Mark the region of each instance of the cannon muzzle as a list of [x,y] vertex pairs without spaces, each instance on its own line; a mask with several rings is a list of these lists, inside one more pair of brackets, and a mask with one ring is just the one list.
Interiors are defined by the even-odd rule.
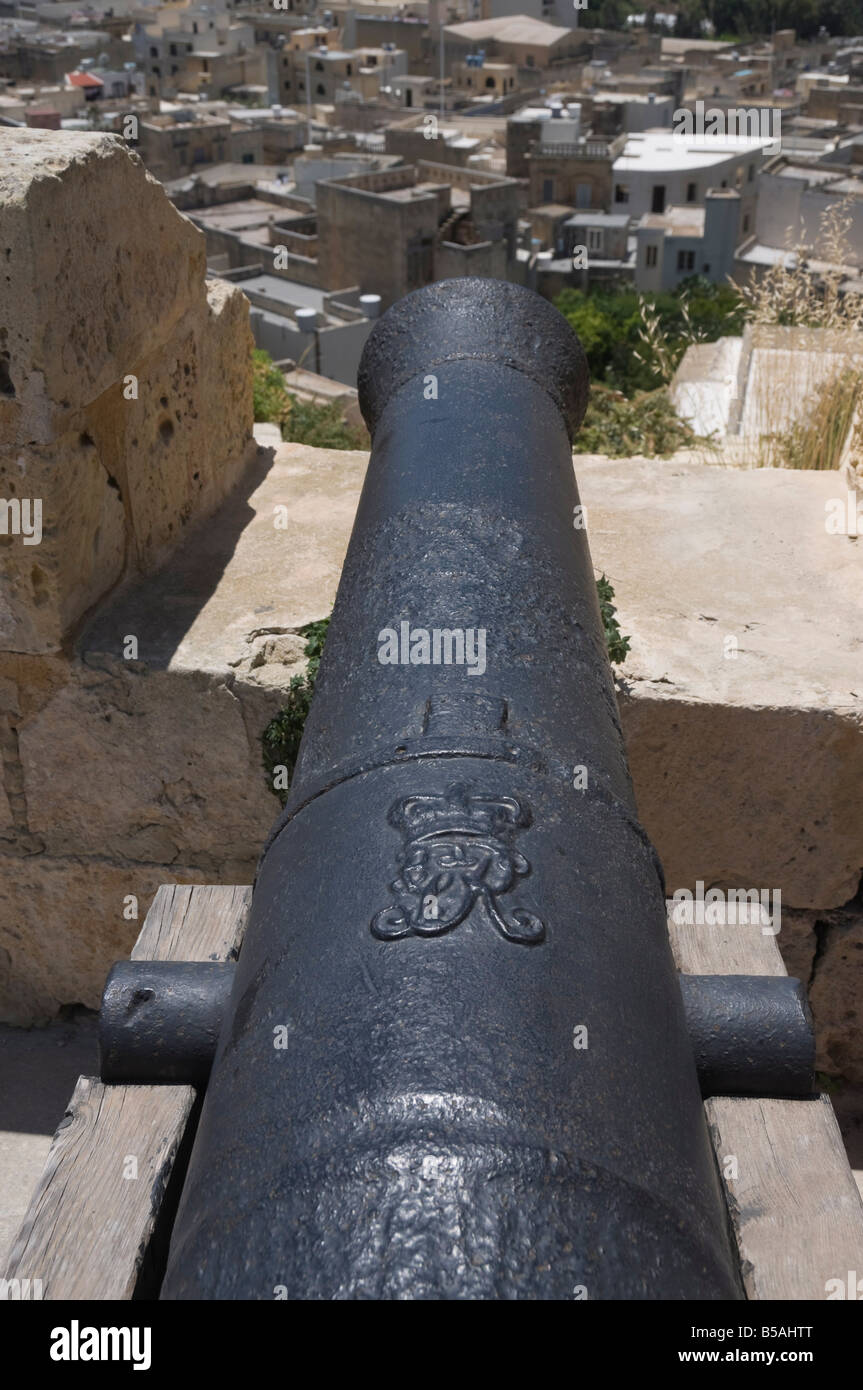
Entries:
[[661,866],[636,814],[570,449],[587,404],[588,368],[579,342],[561,315],[537,295],[508,283],[467,278],[441,282],[400,300],[373,328],[360,367],[360,399],[373,448],[288,802],[264,851],[174,1231],[163,1298],[713,1299],[742,1297],[727,1215],[705,1121],[684,1003],[669,947]]

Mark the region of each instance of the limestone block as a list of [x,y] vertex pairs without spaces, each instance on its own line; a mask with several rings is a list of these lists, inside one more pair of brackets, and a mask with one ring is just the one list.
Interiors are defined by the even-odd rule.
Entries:
[[776,939],[784,964],[789,975],[800,980],[807,986],[812,975],[817,943],[815,926],[818,914],[814,912],[796,910],[783,905],[781,910],[780,931]]
[[248,322],[248,304],[240,289],[215,281],[180,321],[171,339],[131,366],[137,382],[137,396],[129,399],[120,381],[80,413],[81,428],[124,502],[133,563],[141,573],[151,572],[174,549],[190,522],[211,514],[243,474],[255,449],[249,433],[253,410],[250,365],[253,344]]
[[[38,855],[27,858],[0,856],[0,1019],[23,1027],[49,1021],[62,1005],[78,1003],[97,1009],[106,973],[113,961],[129,955],[157,887],[164,882],[196,883],[214,881],[208,873],[182,865],[120,864],[98,859],[56,858]],[[129,894],[138,898],[136,921],[124,917]]]
[[4,362],[5,391],[0,397],[0,447],[47,442],[66,427],[69,415],[97,397],[158,343],[166,341],[185,312],[201,297],[206,255],[203,235],[173,207],[162,189],[118,136],[17,129],[4,131],[0,189],[0,252],[5,273],[0,278],[0,357]]
[[863,553],[859,541],[825,530],[825,504],[837,494],[837,473],[716,467],[689,457],[615,460],[593,456],[574,459],[594,565],[614,586],[618,621],[633,645],[623,667],[619,705],[640,816],[663,861],[669,894],[703,881],[706,887],[779,889],[786,907],[820,910],[842,906],[855,896],[863,867],[863,817],[859,812],[863,770]]
[[278,808],[264,781],[259,729],[254,743],[247,732],[241,701],[219,678],[147,670],[143,664],[132,670],[120,659],[108,671],[76,667],[73,679],[18,733],[30,830],[41,837],[49,854],[93,854],[137,862],[210,864],[217,873],[228,857],[255,861]]
[[[253,457],[251,348],[247,300],[234,285],[206,282],[204,236],[181,214],[122,141],[112,136],[10,129],[4,136],[4,164],[0,174],[0,251],[6,274],[0,276],[0,524],[0,650],[40,653],[57,651],[79,619],[132,570],[148,572],[166,560],[193,519],[211,514],[235,484]],[[1,533],[10,507],[34,529],[34,508],[41,508],[41,536]]]
[[785,905],[806,908],[837,906],[852,898],[859,884],[863,853],[863,823],[859,810],[863,770],[863,731],[856,719],[841,720],[818,710],[750,709],[725,703],[666,697],[641,684],[618,700],[640,817],[663,861],[669,894],[702,881],[706,887],[780,890]]
[[75,427],[49,446],[0,451],[0,497],[6,502],[15,499],[28,510],[21,512],[34,543],[24,533],[0,535],[0,650],[19,652],[45,652],[60,649],[65,631],[123,574],[126,546],[126,522],[120,492],[98,458],[88,435]]
[[203,466],[206,481],[200,508],[209,514],[227,494],[239,473],[238,465],[254,456],[255,445],[251,435],[253,416],[253,386],[251,360],[254,343],[249,320],[249,304],[240,287],[216,280],[207,282],[207,315],[201,338],[201,378],[198,411],[205,432]]
[[809,997],[815,1021],[818,1046],[816,1064],[819,1069],[857,1084],[863,1083],[863,906],[854,916],[844,922],[826,924],[821,928],[822,936],[814,980],[810,988]]

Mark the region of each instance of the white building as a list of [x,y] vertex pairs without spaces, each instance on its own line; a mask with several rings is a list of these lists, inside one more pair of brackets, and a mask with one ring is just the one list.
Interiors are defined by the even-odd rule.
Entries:
[[733,189],[711,190],[707,193],[704,206],[677,207],[670,204],[663,214],[646,213],[642,218],[637,229],[637,252],[635,270],[635,286],[641,292],[672,291],[688,278],[698,275],[716,283],[724,283],[733,269],[739,222],[740,195]]
[[736,189],[740,195],[740,234],[745,237],[754,225],[757,177],[764,160],[765,150],[773,150],[774,142],[768,137],[730,136],[695,136],[690,139],[672,132],[647,132],[630,135],[622,153],[613,162],[612,212],[626,212],[636,223],[646,214],[663,214],[667,206],[703,205],[708,189]]

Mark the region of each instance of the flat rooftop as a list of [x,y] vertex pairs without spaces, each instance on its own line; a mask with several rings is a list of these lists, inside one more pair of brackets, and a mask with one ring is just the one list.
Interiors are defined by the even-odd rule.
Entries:
[[255,198],[208,207],[189,210],[189,215],[204,224],[226,230],[239,230],[267,225],[278,218],[284,217],[289,210],[280,205]]
[[325,291],[315,287],[288,280],[270,273],[264,273],[235,282],[241,290],[253,292],[265,296],[272,301],[274,310],[282,308],[312,308],[324,312]]
[[445,26],[445,32],[471,40],[495,39],[501,42],[517,43],[535,46],[550,46],[573,33],[572,29],[553,25],[523,14],[476,21],[471,21]]
[[621,173],[641,171],[649,173],[705,169],[733,158],[756,153],[775,144],[772,138],[757,136],[688,137],[667,132],[650,132],[629,136],[623,151],[613,163],[614,173]]
[[669,206],[663,214],[647,213],[641,219],[639,225],[646,228],[663,230],[673,236],[684,237],[702,237],[704,231],[705,211],[704,207],[695,206],[691,207]]

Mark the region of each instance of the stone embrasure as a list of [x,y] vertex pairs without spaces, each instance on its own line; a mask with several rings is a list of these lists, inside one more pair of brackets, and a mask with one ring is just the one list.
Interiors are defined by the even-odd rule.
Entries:
[[[863,782],[863,701],[854,681],[854,652],[863,648],[863,552],[856,541],[826,533],[824,504],[838,488],[837,474],[726,470],[679,457],[666,461],[576,458],[595,569],[612,579],[622,631],[632,639],[619,697],[640,814],[664,861],[669,892],[697,885],[782,891],[783,917],[779,942],[790,970],[808,981],[819,1033],[819,1067],[863,1081],[863,1040],[855,1011],[863,983],[863,907],[853,905],[863,863],[859,789]],[[91,620],[63,679],[55,669],[18,721],[19,779],[9,801],[26,812],[26,831],[42,852],[3,866],[3,882],[25,882],[14,903],[0,901],[9,985],[1,997],[4,1016],[27,1022],[77,998],[95,1006],[109,959],[127,952],[139,924],[122,919],[124,895],[138,893],[142,910],[157,881],[251,881],[258,854],[279,806],[264,784],[260,737],[303,663],[300,627],[331,610],[366,466],[366,456],[286,444],[261,454],[259,468],[160,573],[115,595]],[[138,662],[123,660],[123,638],[138,637]]]
[[82,616],[124,578],[154,570],[180,542],[191,519],[213,512],[245,470],[250,458],[252,408],[248,303],[239,290],[220,282],[207,285],[204,237],[174,206],[121,139],[113,136],[17,129],[4,131],[0,197],[0,500],[41,505],[40,543],[26,543],[23,535],[0,537],[4,562],[0,579],[0,652],[56,654]]
[[[3,132],[0,171],[0,640],[0,1018],[20,1024],[46,1018],[65,1002],[97,1003],[108,961],[128,952],[151,894],[161,881],[201,882],[228,873],[246,881],[254,864],[256,820],[247,803],[266,795],[249,784],[249,738],[239,702],[219,683],[203,702],[230,711],[219,727],[220,742],[192,772],[182,734],[183,721],[201,715],[175,682],[161,689],[140,675],[148,667],[122,658],[129,645],[119,642],[116,672],[70,654],[77,629],[122,584],[133,587],[167,560],[192,527],[212,514],[248,472],[254,457],[249,306],[241,291],[223,283],[207,284],[204,240],[120,139],[107,135],[10,129]],[[237,816],[215,858],[188,833],[171,837],[175,821],[195,821],[199,778],[216,783],[227,776]],[[260,806],[260,835],[270,819]]]

